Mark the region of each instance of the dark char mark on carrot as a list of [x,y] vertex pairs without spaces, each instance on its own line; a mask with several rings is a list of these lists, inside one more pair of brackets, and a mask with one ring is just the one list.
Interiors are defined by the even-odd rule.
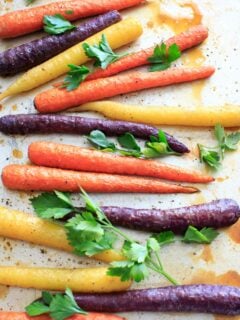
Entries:
[[10,75],[14,75],[20,72],[25,71],[47,60],[89,37],[94,34],[117,22],[121,20],[121,14],[115,10],[90,19],[80,25],[75,29],[73,31],[67,32],[61,35],[50,35],[9,49],[1,53],[0,54],[0,75],[5,76]]
[[[88,134],[93,130],[102,130],[107,136],[117,135],[121,135],[127,132],[132,133],[136,138],[148,139],[152,135],[158,135],[158,128],[148,125],[137,123],[121,121],[105,120],[93,118],[89,118],[74,116],[52,115],[43,115],[31,114],[27,115],[21,114],[19,115],[8,115],[0,118],[0,131],[6,134],[19,134],[48,133],[86,134]],[[189,149],[185,145],[169,134],[165,133],[170,146],[175,152],[182,153],[188,153]]]
[[228,315],[240,315],[240,288],[236,287],[216,285],[206,285],[200,284],[198,285],[189,285],[165,287],[153,289],[135,290],[121,293],[101,294],[76,294],[75,298],[77,302],[83,309],[88,311],[109,312],[130,312],[134,311],[171,312],[185,312],[206,313],[210,313]]

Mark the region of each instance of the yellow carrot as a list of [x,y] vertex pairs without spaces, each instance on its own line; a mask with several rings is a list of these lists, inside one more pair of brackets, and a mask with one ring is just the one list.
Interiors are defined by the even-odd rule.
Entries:
[[[80,65],[89,60],[84,51],[82,46],[83,42],[81,42],[53,58],[30,70],[24,74],[5,91],[0,96],[0,101],[6,97],[28,91],[52,80],[65,73],[69,70],[68,64],[73,64]],[[90,45],[98,44],[103,34],[105,35],[111,47],[115,49],[127,44],[133,41],[141,35],[142,31],[141,25],[136,19],[129,18],[119,22],[96,34],[84,41]]]
[[112,277],[107,275],[107,268],[103,267],[97,268],[66,269],[52,268],[41,268],[19,267],[10,267],[0,266],[0,284],[3,285],[20,287],[25,288],[32,288],[44,290],[62,291],[69,287],[73,292],[90,293],[114,292],[126,290],[130,287],[131,283],[130,281],[122,282],[119,277]]
[[98,112],[111,119],[145,123],[156,125],[168,125],[189,126],[204,127],[215,126],[216,123],[220,123],[225,127],[233,127],[240,126],[240,106],[228,105],[212,107],[196,107],[194,108],[190,107],[152,106],[140,106],[123,104],[110,101],[103,101],[99,102],[94,102],[85,104],[71,110],[80,112],[87,111],[93,111]]
[[[72,247],[69,245],[64,228],[59,224],[47,220],[43,220],[35,216],[18,211],[0,207],[0,236],[9,238],[19,240],[30,242],[36,244],[54,248],[65,251],[70,252],[72,251]],[[94,256],[94,258],[101,261],[108,262],[117,261],[122,259],[122,256],[115,251],[109,250]]]

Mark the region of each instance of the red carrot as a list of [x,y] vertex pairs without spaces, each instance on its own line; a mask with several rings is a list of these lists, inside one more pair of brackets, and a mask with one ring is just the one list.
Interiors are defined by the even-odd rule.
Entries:
[[81,148],[74,146],[48,142],[35,142],[30,145],[28,151],[29,158],[34,164],[42,166],[65,169],[94,172],[116,174],[123,174],[130,175],[145,176],[176,181],[195,183],[205,183],[213,181],[212,177],[199,172],[170,165],[154,160],[146,160],[119,156],[104,152]]
[[191,187],[173,184],[164,183],[156,179],[148,178],[136,177],[95,173],[80,172],[67,170],[26,165],[7,165],[2,172],[2,180],[4,185],[8,188],[14,190],[20,190],[29,191],[33,190],[38,191],[53,191],[55,190],[73,192],[79,192],[80,186],[88,192],[111,193],[118,193],[122,192],[127,193],[193,193],[198,191],[198,189]]
[[[36,316],[32,317],[23,312],[6,312],[2,311],[1,313],[0,311],[0,320],[49,320],[53,319],[51,318],[47,315]],[[87,315],[75,315],[68,318],[68,320],[123,320],[123,318],[115,315],[107,314],[94,313],[90,313]]]
[[93,16],[109,11],[114,10],[121,10],[133,6],[138,5],[144,2],[144,0],[100,0],[102,1],[88,0],[81,1],[77,0],[72,0],[70,1],[60,1],[51,3],[44,5],[26,9],[10,12],[0,16],[0,38],[9,38],[18,36],[26,34],[42,29],[43,25],[43,19],[45,15],[49,15],[60,14],[70,21],[76,20],[84,17]]
[[[153,55],[154,47],[150,47],[152,48],[145,49],[135,53],[130,54],[111,64],[104,70],[102,69],[98,69],[87,77],[87,80],[93,80],[99,78],[103,78],[111,76],[117,74],[126,70],[132,69],[144,65],[149,64],[148,58]],[[186,31],[172,37],[164,42],[168,47],[175,43],[179,46],[180,51],[183,51],[199,44],[203,42],[208,36],[208,29],[202,25],[198,25],[191,28]]]
[[67,91],[64,89],[58,88],[54,88],[41,93],[36,96],[34,102],[35,102],[35,106],[40,113],[47,113],[56,112],[80,105],[91,101],[95,101],[114,96],[156,87],[161,87],[174,84],[192,81],[209,77],[213,74],[215,70],[214,67],[206,66],[195,68],[172,68],[165,71],[155,72],[132,72],[127,74],[119,75],[112,77],[83,82],[76,90],[71,91]]

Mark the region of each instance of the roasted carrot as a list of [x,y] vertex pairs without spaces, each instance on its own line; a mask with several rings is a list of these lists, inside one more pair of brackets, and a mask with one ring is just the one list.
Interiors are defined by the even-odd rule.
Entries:
[[57,190],[61,191],[78,192],[81,187],[88,192],[115,193],[119,192],[138,193],[193,193],[198,191],[198,189],[191,187],[173,184],[164,183],[156,179],[148,178],[126,176],[95,173],[79,172],[74,171],[51,168],[26,165],[7,165],[2,172],[2,180],[4,185],[8,188],[14,190],[21,190],[28,191],[32,190],[39,191],[52,191]]
[[29,158],[34,164],[42,166],[57,168],[74,170],[95,172],[115,174],[122,174],[152,177],[176,181],[196,183],[205,183],[213,181],[212,177],[199,172],[167,164],[154,160],[146,160],[119,156],[109,153],[67,145],[49,142],[35,142],[29,145],[28,154]]
[[60,1],[44,5],[26,9],[14,11],[0,16],[0,38],[9,38],[14,37],[33,32],[42,28],[43,26],[43,19],[45,15],[50,15],[59,14],[63,15],[66,19],[71,21],[76,20],[83,17],[94,16],[108,11],[115,10],[119,10],[133,6],[138,5],[144,2],[143,0],[100,0],[102,1],[88,0],[81,1],[77,0],[73,0],[69,1]]
[[[51,320],[50,316],[46,315],[36,316],[32,317],[23,312],[9,312],[1,311],[0,314],[0,320]],[[124,320],[124,318],[115,315],[99,313],[90,313],[87,315],[75,315],[68,318],[68,320]]]
[[[59,76],[69,71],[68,64],[73,64],[80,65],[89,60],[84,51],[83,46],[83,42],[81,42],[76,45],[61,53],[47,61],[31,69],[18,79],[5,91],[0,96],[0,101],[6,97],[30,90],[58,77]],[[101,39],[103,34],[105,35],[111,47],[115,49],[133,41],[141,35],[142,31],[142,26],[136,19],[128,18],[117,23],[92,36],[84,41],[91,45],[98,44]]]
[[[68,242],[65,229],[63,225],[46,220],[41,219],[33,215],[29,214],[23,212],[2,207],[0,207],[0,236],[3,237],[17,240],[29,242],[35,244],[69,252],[73,252],[73,249]],[[115,261],[119,261],[123,259],[121,254],[113,250],[108,250],[93,256],[94,259],[108,263]]]
[[212,127],[216,125],[216,123],[220,123],[225,127],[240,127],[240,106],[228,104],[224,105],[216,106],[211,105],[207,106],[198,105],[197,107],[193,107],[190,105],[186,105],[181,107],[175,106],[170,106],[152,105],[148,106],[140,105],[132,105],[114,102],[112,101],[102,101],[98,102],[87,103],[73,110],[81,112],[89,111],[98,112],[108,118],[116,120],[138,122],[154,125],[170,125],[183,126],[206,127]]
[[24,288],[31,288],[45,290],[61,291],[69,288],[74,292],[96,293],[113,292],[126,290],[130,287],[131,283],[130,281],[122,282],[119,277],[112,277],[107,275],[108,268],[102,267],[69,269],[63,268],[43,268],[0,266],[0,284],[10,286],[14,286]]
[[204,67],[192,68],[174,68],[164,71],[149,73],[151,72],[133,72],[126,74],[84,82],[75,90],[71,91],[67,91],[64,89],[58,88],[54,88],[41,93],[36,96],[34,102],[35,102],[35,106],[40,113],[47,113],[56,112],[80,105],[85,103],[132,92],[157,87],[161,87],[174,84],[192,81],[209,77],[213,74],[215,69],[209,66]]
[[[87,77],[88,80],[95,80],[93,79],[108,77],[121,72],[127,70],[138,67],[144,65],[149,64],[148,58],[153,55],[154,47],[150,47],[152,48],[145,49],[135,53],[130,54],[111,64],[104,70],[102,69],[98,69]],[[191,28],[186,31],[172,37],[165,41],[165,45],[169,46],[175,43],[179,46],[180,51],[183,51],[199,44],[203,42],[208,36],[208,30],[204,25],[199,25]]]

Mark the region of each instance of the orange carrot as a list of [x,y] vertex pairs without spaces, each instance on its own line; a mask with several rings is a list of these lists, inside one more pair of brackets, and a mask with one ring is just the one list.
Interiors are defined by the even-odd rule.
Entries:
[[[51,319],[48,315],[44,315],[32,317],[28,316],[26,313],[22,312],[6,312],[2,311],[1,313],[0,311],[0,320],[51,320]],[[94,313],[90,313],[87,315],[75,315],[68,318],[68,320],[123,320],[123,318],[115,315],[107,314]]]
[[[99,78],[103,78],[111,76],[121,72],[127,70],[138,67],[144,65],[149,64],[148,58],[153,55],[154,47],[149,48],[140,51],[126,56],[119,60],[114,63],[110,64],[105,70],[99,68],[94,72],[87,77],[87,80],[93,80]],[[208,36],[208,30],[204,25],[199,25],[191,28],[186,31],[172,37],[164,42],[168,47],[175,43],[179,46],[180,51],[183,51],[199,44],[203,42]]]
[[213,181],[213,177],[195,171],[162,163],[158,161],[138,159],[129,157],[124,157],[104,152],[81,148],[74,146],[48,142],[35,142],[30,145],[28,151],[29,158],[34,164],[42,166],[65,169],[103,173],[132,175],[153,177],[163,179],[194,183],[205,183]]
[[99,1],[91,0],[86,0],[82,1],[76,0],[69,1],[63,1],[55,2],[44,5],[26,9],[10,12],[0,16],[0,38],[9,38],[18,36],[33,32],[38,30],[43,27],[43,19],[45,15],[50,15],[59,14],[63,15],[66,19],[71,21],[79,19],[85,17],[92,16],[106,12],[112,10],[119,10],[133,6],[138,5],[144,2],[144,0],[103,0]]
[[204,67],[190,68],[174,68],[158,72],[133,72],[126,74],[83,82],[76,90],[70,91],[60,88],[54,88],[41,93],[36,96],[34,102],[38,111],[42,113],[47,113],[56,112],[80,105],[91,101],[95,101],[114,96],[156,87],[161,87],[174,84],[192,81],[209,77],[214,73],[215,69],[209,66]]
[[173,184],[164,183],[158,180],[151,178],[147,178],[105,174],[99,173],[93,173],[81,172],[36,166],[24,165],[7,165],[2,172],[2,180],[4,185],[8,188],[14,190],[20,190],[29,191],[33,190],[38,191],[52,191],[57,190],[62,191],[79,192],[80,186],[88,192],[114,193],[118,193],[122,192],[127,193],[193,193],[199,190],[196,188]]

